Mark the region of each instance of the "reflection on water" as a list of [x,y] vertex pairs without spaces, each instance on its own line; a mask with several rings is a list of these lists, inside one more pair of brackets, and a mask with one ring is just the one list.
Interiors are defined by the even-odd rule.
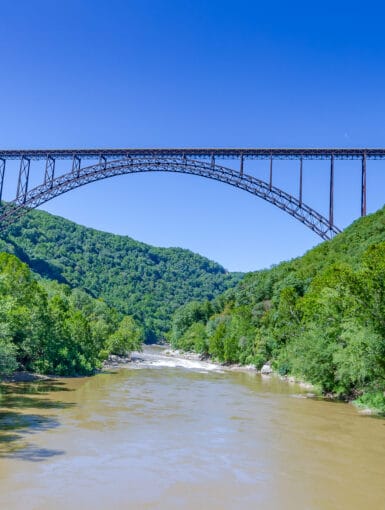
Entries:
[[7,386],[1,397],[0,420],[0,508],[13,509],[126,509],[233,509],[254,507],[260,504],[268,508],[331,510],[340,509],[385,508],[384,480],[385,472],[385,421],[359,416],[351,406],[296,397],[303,396],[300,388],[274,379],[264,379],[253,373],[223,372],[220,367],[195,360],[170,359],[155,347],[138,357],[131,367],[90,378]]
[[31,413],[30,410],[64,409],[73,406],[72,402],[56,401],[51,398],[41,397],[42,394],[51,394],[57,391],[69,391],[64,382],[56,381],[39,381],[32,383],[20,383],[6,384],[1,387],[0,400],[0,459],[19,459],[33,461],[41,461],[54,456],[64,454],[63,450],[45,448],[34,445],[28,438],[33,434],[58,427],[60,421],[54,416],[48,416],[37,412]]

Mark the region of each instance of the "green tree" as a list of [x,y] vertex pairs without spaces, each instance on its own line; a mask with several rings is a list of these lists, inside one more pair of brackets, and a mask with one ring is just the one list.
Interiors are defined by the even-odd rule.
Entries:
[[13,372],[18,368],[18,363],[16,358],[17,354],[17,350],[15,345],[5,340],[0,338],[0,376],[9,375]]
[[107,344],[107,348],[110,353],[123,356],[134,350],[141,350],[144,337],[143,329],[138,325],[132,317],[126,315],[121,322],[118,328],[108,339]]

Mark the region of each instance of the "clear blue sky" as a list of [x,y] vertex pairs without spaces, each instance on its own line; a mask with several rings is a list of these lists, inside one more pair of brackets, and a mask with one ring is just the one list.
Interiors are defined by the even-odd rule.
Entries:
[[[146,0],[130,1],[22,1],[1,1],[0,34],[0,144],[2,148],[173,146],[385,146],[385,65],[384,10],[380,2],[294,2]],[[89,185],[45,204],[44,209],[96,228],[124,234],[155,245],[186,247],[216,260],[231,270],[254,270],[300,254],[320,241],[311,231],[271,205],[244,192],[196,177],[164,174],[127,176]],[[336,163],[337,225],[346,226],[358,213],[359,163]],[[309,163],[305,175],[305,201],[326,213],[326,168],[319,163]],[[369,211],[382,207],[385,187],[385,163],[369,163]],[[277,166],[277,184],[290,191],[296,188],[290,173],[292,163]],[[253,162],[246,169],[255,175],[265,175],[267,167],[263,162]],[[343,184],[348,174],[355,178]]]

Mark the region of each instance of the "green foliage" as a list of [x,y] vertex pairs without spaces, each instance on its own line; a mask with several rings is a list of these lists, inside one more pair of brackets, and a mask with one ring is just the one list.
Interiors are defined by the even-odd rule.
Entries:
[[6,375],[10,374],[18,368],[18,364],[16,358],[17,350],[15,345],[10,342],[0,338],[0,376]]
[[[37,282],[29,268],[12,254],[0,253],[0,374],[5,376],[19,367],[37,372],[62,375],[71,375],[90,374],[101,367],[101,361],[112,351],[116,351],[116,345],[124,346],[126,351],[132,348],[139,348],[142,338],[142,333],[132,317],[122,317],[102,301],[93,299],[83,291],[79,289],[72,290],[67,286],[53,282],[43,281]],[[129,341],[124,341],[126,333],[130,335]]]
[[321,244],[300,258],[274,266],[270,269],[248,274],[237,285],[214,300],[212,315],[206,319],[202,316],[196,318],[188,311],[199,310],[199,303],[184,306],[174,314],[173,330],[182,332],[177,342],[185,343],[185,348],[194,349],[198,341],[187,342],[179,322],[183,317],[190,330],[199,323],[199,330],[211,356],[223,362],[253,363],[259,368],[269,360],[280,374],[293,374],[316,385],[324,392],[346,397],[361,395],[356,402],[366,404],[385,413],[385,208],[372,215],[360,219],[333,240]]
[[353,402],[359,407],[369,408],[380,415],[385,416],[385,396],[383,392],[369,392],[362,395]]
[[174,315],[173,318],[172,328],[169,335],[170,341],[173,347],[188,350],[181,344],[187,342],[183,337],[193,323],[204,323],[207,321],[214,311],[213,305],[207,301],[200,303],[196,301],[191,301],[177,310]]
[[197,352],[201,354],[208,354],[208,345],[206,339],[205,325],[201,322],[195,322],[185,331],[183,335],[179,340],[177,344],[178,348],[184,351],[193,351]]
[[332,330],[323,331],[321,327],[316,324],[312,323],[286,347],[286,351],[287,355],[286,360],[289,366],[289,371],[296,375],[305,379],[320,387],[324,391],[328,392],[332,391],[335,385],[335,366],[333,362],[333,356],[337,347]]
[[336,378],[340,385],[342,393],[349,393],[355,388],[369,388],[384,377],[385,343],[384,339],[368,327],[363,325],[352,319],[348,319],[343,322],[338,348],[334,355],[334,360],[337,368],[336,373]]
[[42,211],[32,211],[9,229],[0,242],[0,249],[15,254],[35,272],[43,277],[67,284],[72,288],[83,288],[88,294],[104,299],[106,303],[126,315],[131,315],[145,327],[146,342],[153,342],[165,336],[169,329],[173,312],[182,305],[191,300],[211,300],[240,280],[242,274],[229,274],[220,265],[190,251],[176,248],[157,248],[135,241],[129,237],[114,235],[83,227],[62,218],[51,215]]
[[135,350],[141,350],[141,346],[144,339],[144,333],[142,328],[136,324],[132,317],[126,316],[121,322],[118,329],[108,338],[107,347],[110,353],[118,355],[125,355],[129,352]]
[[224,361],[224,341],[226,333],[226,317],[221,317],[217,324],[216,328],[209,338],[209,354],[216,359]]

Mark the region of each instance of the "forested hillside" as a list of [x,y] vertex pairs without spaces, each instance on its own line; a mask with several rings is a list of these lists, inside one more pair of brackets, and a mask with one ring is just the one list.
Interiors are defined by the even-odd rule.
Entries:
[[8,374],[17,369],[23,369],[43,373],[63,375],[88,375],[101,367],[102,362],[110,353],[120,355],[134,349],[140,349],[143,338],[143,329],[129,316],[124,317],[101,300],[94,299],[79,289],[72,290],[67,286],[51,281],[37,281],[30,269],[15,256],[5,253],[0,253],[0,375]]
[[46,278],[65,283],[74,288],[82,288],[95,298],[102,298],[121,313],[133,315],[138,322],[145,326],[146,341],[154,341],[163,337],[169,328],[172,313],[181,305],[191,300],[212,299],[236,283],[241,278],[241,274],[229,274],[220,265],[190,251],[177,248],[156,248],[136,241],[128,237],[109,234],[81,226],[62,218],[40,211],[31,212],[10,228],[0,241],[0,250],[15,254],[35,272]]
[[175,312],[170,340],[175,347],[206,353],[221,361],[255,364],[259,368],[268,361],[280,374],[292,374],[318,385],[322,391],[349,398],[358,397],[358,401],[385,413],[385,208],[372,215],[360,219],[331,241],[324,242],[300,258],[279,264],[271,269],[248,274],[238,285],[211,302],[191,302]]

